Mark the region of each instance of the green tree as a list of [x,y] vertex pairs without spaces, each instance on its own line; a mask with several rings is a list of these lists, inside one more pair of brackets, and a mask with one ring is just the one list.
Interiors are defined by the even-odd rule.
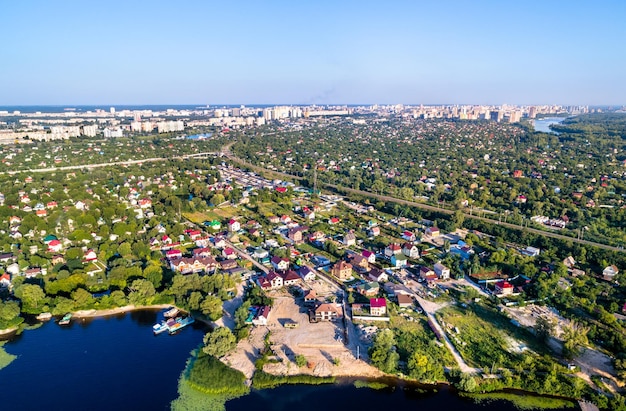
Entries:
[[458,384],[459,391],[460,390],[466,392],[473,392],[478,388],[478,384],[473,376],[467,373],[463,373]]
[[15,290],[15,296],[22,301],[22,311],[32,314],[36,314],[41,313],[43,307],[47,299],[47,298],[43,290],[38,285],[30,284],[23,284]]
[[535,333],[540,340],[544,342],[548,341],[550,337],[554,335],[555,327],[556,326],[554,322],[544,316],[541,316],[537,318],[534,328]]
[[369,354],[373,365],[387,373],[391,373],[395,372],[399,358],[399,354],[396,352],[394,335],[393,331],[389,329],[385,329],[380,331],[377,333],[372,346],[369,350]]
[[587,334],[588,332],[588,328],[575,323],[564,328],[563,335],[563,356],[566,358],[571,359],[579,355],[584,345],[588,344]]
[[205,335],[203,341],[204,343],[203,352],[219,359],[235,348],[237,343],[236,338],[228,327],[219,327],[210,332]]
[[305,356],[300,354],[299,354],[295,356],[295,362],[298,367],[302,367],[306,365],[307,364],[307,360]]
[[202,313],[207,316],[210,320],[215,321],[222,317],[222,301],[218,296],[207,295],[202,302],[199,307]]

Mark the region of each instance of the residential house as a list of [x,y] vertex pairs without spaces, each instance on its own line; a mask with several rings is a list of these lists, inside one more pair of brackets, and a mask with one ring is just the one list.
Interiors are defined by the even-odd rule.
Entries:
[[269,216],[268,219],[269,223],[273,224],[277,224],[280,223],[280,218],[277,216]]
[[255,307],[256,309],[256,314],[252,320],[252,324],[256,326],[266,326],[268,322],[271,309],[271,306],[263,306],[261,307]]
[[387,246],[384,251],[385,256],[389,257],[390,258],[394,255],[399,254],[402,252],[402,248],[399,244],[395,243],[392,243]]
[[283,279],[283,285],[287,286],[294,285],[298,284],[301,280],[301,277],[295,271],[291,270],[286,271],[279,274]]
[[425,234],[430,237],[437,237],[441,235],[440,229],[434,226],[433,227],[429,227],[425,230]]
[[225,259],[219,262],[218,261],[218,265],[221,270],[231,270],[238,267],[238,264],[236,260],[232,259]]
[[370,315],[375,316],[384,316],[386,313],[386,302],[385,298],[374,298],[370,299]]
[[61,242],[58,240],[57,239],[50,241],[48,244],[48,252],[52,252],[56,253],[60,252],[63,248],[63,246]]
[[402,249],[402,253],[406,256],[410,258],[416,259],[419,258],[419,250],[415,244],[408,242],[404,243]]
[[16,259],[15,255],[12,253],[1,253],[0,256],[0,263],[7,263],[11,261],[15,261]]
[[524,250],[522,250],[522,253],[529,256],[534,257],[539,256],[540,252],[540,250],[541,249],[529,246]]
[[328,220],[328,224],[330,225],[334,225],[339,223],[340,221],[340,219],[336,217],[332,217]]
[[357,285],[357,292],[362,295],[367,296],[376,296],[378,293],[380,288],[378,282],[368,282],[364,284],[361,284]]
[[402,235],[402,239],[408,242],[412,242],[416,241],[416,237],[415,233],[408,231],[404,231]]
[[411,296],[404,294],[398,294],[397,296],[398,306],[401,308],[407,308],[412,306],[413,304],[413,299]]
[[375,267],[370,270],[370,271],[367,276],[371,281],[379,282],[387,282],[389,278],[389,276],[385,271]]
[[240,230],[241,229],[241,225],[238,221],[234,219],[230,219],[228,222],[228,230],[231,232],[236,232]]
[[614,265],[611,265],[606,267],[603,271],[603,278],[608,281],[613,281],[619,272],[618,268]]
[[177,259],[182,257],[182,251],[177,249],[171,249],[166,251],[166,258],[171,260],[172,259]]
[[269,252],[261,247],[256,247],[254,250],[253,254],[252,252],[252,257],[258,260],[261,260],[266,258],[269,257]]
[[457,245],[451,247],[450,252],[452,253],[460,256],[462,260],[469,260],[474,253],[474,250],[470,247],[466,245],[461,246]]
[[277,289],[283,287],[283,279],[280,275],[273,271],[271,271],[264,275],[258,277],[257,281],[259,286],[263,289]]
[[299,269],[299,274],[302,279],[306,282],[312,281],[316,279],[316,274],[310,267],[306,266],[301,266]]
[[288,238],[296,244],[300,244],[303,243],[303,239],[302,228],[300,227],[289,228],[287,235]]
[[20,271],[20,267],[19,267],[18,263],[11,263],[13,264],[9,264],[6,268],[6,272],[12,275],[12,276],[19,275]]
[[194,241],[202,237],[203,233],[199,230],[191,230],[187,233],[191,240]]
[[214,248],[222,249],[227,246],[226,240],[222,237],[214,237],[213,240],[213,244]]
[[315,322],[324,321],[332,321],[337,319],[341,317],[340,310],[335,304],[323,303],[314,309],[313,314],[313,318]]
[[288,224],[288,223],[292,222],[292,220],[290,216],[286,215],[282,215],[280,218],[280,223],[284,224]]
[[390,260],[392,265],[397,268],[403,267],[407,265],[409,263],[408,262],[407,258],[403,255],[393,255]]
[[2,273],[4,274],[0,275],[0,287],[4,287],[6,288],[10,287],[11,283],[11,276],[7,273]]
[[495,283],[495,294],[499,296],[504,296],[513,294],[514,290],[514,288],[512,284],[505,280],[501,280]]
[[571,255],[564,259],[562,263],[569,269],[571,269],[575,267],[576,263],[575,259]]
[[348,262],[352,265],[355,270],[359,272],[365,272],[369,270],[369,263],[367,259],[363,256],[359,254],[352,253],[347,256],[347,258]]
[[210,248],[206,247],[200,247],[202,248],[197,248],[192,250],[192,256],[195,257],[208,257],[212,255],[211,250]]
[[348,278],[352,277],[352,268],[353,268],[351,264],[345,261],[341,260],[334,265],[331,270],[331,274],[338,278],[342,280],[348,279]]
[[362,256],[366,258],[367,258],[368,263],[372,264],[376,262],[376,255],[373,251],[367,250],[363,250],[361,253]]
[[237,254],[235,250],[231,247],[227,247],[222,250],[222,256],[227,259],[233,260],[237,258]]
[[367,232],[368,236],[373,237],[379,236],[380,234],[380,227],[376,226],[375,226],[367,229]]
[[217,263],[213,257],[209,256],[210,257],[184,257],[174,260],[170,260],[170,265],[172,270],[185,274],[205,272],[211,272],[215,270]]
[[221,229],[221,224],[220,222],[216,220],[213,220],[203,225],[207,226],[213,230],[218,231]]
[[419,271],[419,275],[422,280],[427,281],[433,281],[437,279],[437,276],[435,272],[429,267],[425,266],[421,266]]
[[448,268],[444,265],[438,262],[434,266],[434,271],[440,280],[445,280],[450,278],[450,269]]
[[343,244],[347,246],[351,246],[356,244],[356,237],[353,231],[349,231],[351,232],[346,233],[343,238]]
[[304,292],[304,304],[306,305],[310,305],[314,306],[317,301],[317,295],[315,290],[311,289]]
[[46,273],[45,271],[38,267],[33,267],[35,268],[29,268],[25,270],[25,271],[21,274],[28,279],[29,278],[33,278],[37,276],[38,275],[45,275]]
[[57,254],[52,257],[51,262],[53,266],[59,264],[65,264],[66,261],[63,255],[59,254]]
[[85,252],[83,259],[85,262],[89,262],[96,261],[97,259],[97,255],[94,250],[90,249]]
[[287,258],[280,257],[276,256],[273,256],[270,261],[275,270],[282,271],[289,269],[290,264],[290,260]]

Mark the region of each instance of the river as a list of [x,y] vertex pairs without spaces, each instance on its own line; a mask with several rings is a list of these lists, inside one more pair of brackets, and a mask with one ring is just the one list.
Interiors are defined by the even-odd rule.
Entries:
[[533,121],[535,131],[539,132],[550,133],[557,133],[551,130],[549,126],[553,124],[558,124],[564,121],[566,119],[563,117],[546,117],[541,119],[537,119]]
[[[151,326],[161,316],[160,311],[145,310],[111,317],[86,320],[74,320],[70,326],[62,327],[51,321],[34,330],[29,330],[11,340],[3,348],[8,352],[19,357],[0,373],[3,392],[0,409],[9,410],[168,410],[171,401],[177,397],[177,382],[191,351],[200,344],[205,331],[199,323],[184,329],[175,336],[164,335],[152,336]],[[445,388],[437,392],[421,393],[399,387],[379,391],[366,388],[357,389],[351,383],[321,386],[284,386],[270,390],[254,391],[249,395],[230,401],[226,405],[227,411],[253,410],[258,411],[300,410],[368,410],[406,408],[424,410],[487,411],[512,411],[516,408],[508,402],[498,401],[480,405],[460,397]]]

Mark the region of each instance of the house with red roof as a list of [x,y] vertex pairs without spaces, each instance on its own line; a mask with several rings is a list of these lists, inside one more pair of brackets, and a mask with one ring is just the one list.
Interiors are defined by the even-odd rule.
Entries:
[[332,225],[337,224],[340,222],[340,219],[336,217],[333,217],[328,220],[328,224]]
[[513,294],[514,290],[514,288],[512,284],[505,280],[501,280],[495,283],[495,294],[499,296],[504,296]]
[[89,262],[97,260],[97,255],[94,250],[90,249],[84,254],[84,261]]
[[286,258],[275,256],[271,258],[270,263],[271,263],[275,270],[284,271],[288,269],[290,264],[290,260]]
[[389,257],[389,258],[393,256],[394,255],[401,254],[402,252],[402,248],[399,244],[395,243],[391,243],[393,244],[390,244],[386,247],[384,252],[385,256]]
[[415,244],[408,242],[403,244],[402,250],[402,254],[410,258],[419,258],[419,250]]
[[231,259],[232,260],[237,258],[237,254],[233,248],[231,247],[227,247],[222,250],[222,256],[227,259]]
[[237,220],[233,219],[232,219],[228,221],[228,228],[230,232],[235,232],[240,230],[241,229],[241,225]]
[[7,273],[3,273],[5,274],[0,275],[0,286],[6,287],[8,288],[11,284],[11,276]]
[[279,275],[283,278],[283,285],[287,286],[291,285],[295,285],[301,281],[301,277],[294,271],[292,270],[288,270]]
[[402,235],[402,239],[406,241],[411,242],[416,241],[416,237],[415,233],[408,231],[404,231]]
[[386,313],[386,299],[384,298],[371,298],[370,301],[370,315],[375,316],[384,316]]
[[63,248],[62,243],[57,239],[53,240],[48,243],[48,252],[56,252],[54,253],[60,252]]
[[192,253],[193,257],[208,257],[212,255],[211,250],[210,248],[204,247],[200,247],[202,248],[197,248],[192,250]]
[[376,255],[373,251],[367,250],[363,250],[361,253],[361,255],[367,259],[368,263],[372,264],[376,262]]
[[257,281],[260,287],[264,289],[275,289],[283,287],[283,279],[280,275],[273,271],[266,274],[259,277]]
[[166,251],[166,258],[171,259],[169,260],[180,258],[182,258],[182,251],[177,249],[171,249]]

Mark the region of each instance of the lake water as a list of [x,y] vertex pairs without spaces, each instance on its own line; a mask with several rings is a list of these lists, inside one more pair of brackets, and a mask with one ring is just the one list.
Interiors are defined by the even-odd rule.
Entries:
[[534,127],[535,131],[540,132],[551,133],[555,133],[548,127],[552,124],[558,124],[564,121],[566,119],[563,117],[545,117],[547,118],[538,119],[534,120]]
[[[161,316],[160,311],[141,311],[113,317],[92,319],[84,322],[74,320],[69,327],[61,327],[53,322],[44,323],[40,328],[24,332],[3,347],[8,352],[19,356],[16,360],[0,372],[0,381],[5,394],[0,401],[0,410],[167,410],[171,401],[177,397],[177,382],[191,351],[201,343],[205,331],[199,323],[184,329],[175,336],[164,335],[152,336],[151,327]],[[334,410],[375,410],[397,409],[475,411],[515,411],[511,403],[500,401],[479,405],[459,397],[447,389],[425,394],[399,387],[379,391],[363,388],[357,389],[351,383],[320,386],[284,386],[270,390],[257,391],[226,403],[226,411]]]

